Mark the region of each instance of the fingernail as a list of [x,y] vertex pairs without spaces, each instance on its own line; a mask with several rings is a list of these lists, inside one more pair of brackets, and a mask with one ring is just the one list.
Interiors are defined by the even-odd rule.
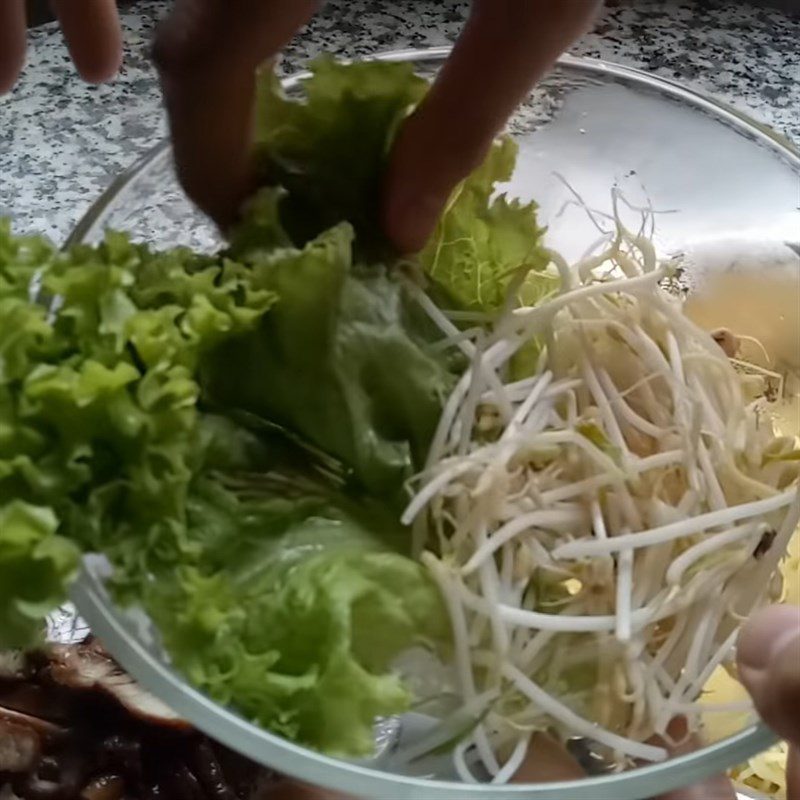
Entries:
[[794,640],[800,637],[800,607],[787,605],[767,608],[754,615],[745,625],[738,639],[737,652],[738,663],[743,670],[752,672],[764,670]]

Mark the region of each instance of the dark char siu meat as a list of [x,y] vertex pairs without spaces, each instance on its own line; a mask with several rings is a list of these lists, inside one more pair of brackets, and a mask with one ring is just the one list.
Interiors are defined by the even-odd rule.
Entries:
[[78,645],[56,645],[35,654],[0,653],[0,800],[245,800],[270,800],[277,785],[275,775],[201,735],[155,698],[140,688],[104,651],[97,641],[90,639]]

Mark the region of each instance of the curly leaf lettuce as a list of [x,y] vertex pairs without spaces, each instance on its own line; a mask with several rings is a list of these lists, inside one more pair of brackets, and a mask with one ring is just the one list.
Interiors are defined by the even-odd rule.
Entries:
[[442,639],[446,633],[440,597],[420,565],[386,547],[404,538],[395,517],[367,501],[355,503],[342,496],[287,475],[285,482],[274,477],[246,476],[220,481],[212,478],[201,481],[192,497],[190,530],[204,538],[202,554],[192,566],[181,565],[173,582],[158,582],[145,604],[157,623],[174,662],[200,688],[267,728],[294,740],[334,754],[367,755],[372,751],[374,717],[405,711],[411,698],[400,680],[389,670],[391,658],[416,641]]
[[41,619],[63,599],[64,585],[75,576],[80,551],[72,542],[56,534],[58,522],[52,509],[33,506],[19,501],[13,501],[0,508],[0,649],[20,649],[40,643]]
[[[288,190],[279,203],[283,223],[294,241],[301,245],[337,223],[347,221],[354,227],[356,254],[385,261],[396,257],[381,236],[377,212],[386,160],[399,125],[424,96],[428,83],[414,74],[411,64],[377,62],[342,64],[324,56],[312,63],[310,76],[301,82],[300,99],[286,97],[272,71],[265,71],[260,78],[256,139],[262,183]],[[495,194],[498,185],[510,179],[516,159],[516,144],[506,136],[493,146],[485,161],[454,192],[432,238],[419,255],[419,261],[440,292],[458,307],[488,311],[499,309],[517,275],[515,291],[519,304],[534,304],[558,287],[556,281],[542,272],[549,262],[541,241],[544,230],[538,225],[535,206]]]
[[349,222],[357,232],[359,251],[374,254],[386,251],[378,220],[378,200],[386,157],[398,125],[423,96],[428,82],[415,75],[411,64],[377,62],[346,64],[337,63],[328,55],[311,62],[311,77],[302,82],[302,96],[296,100],[285,95],[270,69],[261,75],[256,116],[256,145],[262,184],[282,186],[288,193],[282,204],[282,219],[293,240],[302,245],[323,231],[343,221]]
[[503,138],[494,144],[485,162],[454,191],[432,237],[419,256],[420,262],[427,273],[459,307],[487,311],[497,310],[502,306],[513,281],[517,278],[516,294],[520,305],[534,305],[558,285],[552,278],[542,272],[550,261],[541,243],[544,230],[538,226],[535,203],[525,204],[501,194],[494,197],[495,186],[510,179],[516,159],[517,147],[511,139]]
[[[252,326],[276,299],[266,289],[252,290],[240,265],[210,261],[184,251],[156,254],[113,233],[98,247],[80,246],[62,254],[40,238],[12,236],[7,222],[0,225],[0,453],[0,508],[15,508],[14,503],[46,510],[53,529],[43,542],[59,542],[61,551],[95,550],[108,553],[129,580],[139,579],[162,562],[170,562],[187,548],[184,532],[186,493],[201,456],[199,387],[194,375],[201,357],[225,338]],[[40,633],[44,614],[64,598],[72,569],[52,566],[38,607],[25,596],[30,614],[18,616],[13,638],[32,640]],[[39,574],[42,548],[52,546],[30,540],[25,551],[14,550],[17,568]],[[28,552],[28,566],[22,565],[20,552]]]
[[[399,651],[413,642],[445,636],[440,598],[423,569],[407,557],[408,539],[389,503],[350,491],[348,476],[376,471],[375,484],[396,497],[411,466],[411,448],[423,448],[450,375],[406,333],[400,286],[383,272],[357,277],[351,261],[350,227],[339,226],[300,249],[265,241],[280,230],[268,210],[255,218],[250,244],[211,260],[181,250],[157,254],[112,233],[98,248],[80,247],[62,255],[38,240],[14,239],[5,227],[0,232],[0,359],[5,379],[0,391],[0,642],[18,647],[38,640],[44,615],[64,599],[81,551],[104,552],[115,568],[113,584],[118,600],[143,606],[158,623],[175,664],[202,690],[275,731],[319,749],[351,754],[369,752],[374,716],[404,711],[411,698],[389,665]],[[241,383],[251,412],[242,415],[240,397],[207,392],[209,374],[230,388]],[[381,362],[392,354],[408,360],[413,370],[403,387]]]

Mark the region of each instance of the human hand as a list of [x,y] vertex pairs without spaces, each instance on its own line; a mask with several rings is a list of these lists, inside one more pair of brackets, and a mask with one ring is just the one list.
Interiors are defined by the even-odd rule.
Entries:
[[[108,80],[118,71],[122,57],[122,38],[115,0],[50,0],[59,22],[72,58],[82,78],[94,83]],[[0,95],[13,88],[25,61],[27,30],[25,11],[25,0],[0,0]]]
[[791,800],[800,799],[800,607],[785,605],[768,608],[753,616],[746,624],[739,639],[737,654],[740,679],[751,695],[762,720],[789,743],[789,758],[787,768],[787,797]]
[[[787,800],[800,800],[800,608],[786,605],[768,608],[754,615],[745,625],[740,635],[737,650],[739,678],[752,697],[756,708],[763,721],[789,743],[789,761],[787,767]],[[723,776],[717,776],[698,784],[662,796],[657,800],[733,800],[735,793],[729,781]],[[693,749],[692,741],[685,745],[687,751]]]
[[[385,232],[402,252],[418,250],[428,237],[450,192],[483,158],[492,141],[520,101],[565,48],[586,29],[599,6],[599,0],[474,0],[472,13],[450,57],[425,100],[400,130],[386,176],[383,215]],[[251,136],[257,66],[275,56],[318,7],[318,0],[176,0],[172,13],[161,28],[153,51],[161,76],[172,132],[178,174],[188,195],[224,228],[233,220],[243,200],[252,191]]]

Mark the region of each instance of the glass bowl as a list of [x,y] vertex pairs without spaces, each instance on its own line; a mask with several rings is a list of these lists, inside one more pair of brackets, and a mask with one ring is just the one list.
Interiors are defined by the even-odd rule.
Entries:
[[[681,257],[685,282],[690,288],[714,270],[762,267],[800,269],[798,256],[800,152],[768,129],[714,100],[639,71],[600,61],[566,56],[532,95],[508,126],[520,149],[517,169],[507,188],[511,195],[537,200],[550,245],[569,258],[578,257],[598,235],[582,204],[594,209],[610,209],[612,187],[619,187],[631,204],[647,205],[657,213],[656,244],[660,254]],[[772,745],[775,737],[761,725],[749,726],[728,739],[662,763],[620,773],[560,783],[499,785],[458,783],[445,755],[438,763],[426,762],[424,775],[391,761],[395,746],[422,734],[426,720],[414,715],[377,724],[377,755],[369,761],[344,761],[320,755],[256,727],[193,689],[171,668],[146,617],[116,608],[103,587],[104,562],[89,556],[73,591],[73,600],[86,621],[125,668],[146,687],[202,731],[256,761],[303,780],[367,798],[443,800],[541,798],[579,800],[634,800],[692,783],[741,762]],[[69,243],[98,241],[107,227],[128,231],[134,238],[160,246],[186,245],[209,251],[221,244],[216,231],[185,199],[175,178],[168,142],[163,142],[109,187],[74,230]],[[430,50],[393,52],[376,57],[384,60],[413,62],[421,74],[432,77],[448,54],[447,47]],[[290,94],[305,76],[295,75],[283,82]]]

